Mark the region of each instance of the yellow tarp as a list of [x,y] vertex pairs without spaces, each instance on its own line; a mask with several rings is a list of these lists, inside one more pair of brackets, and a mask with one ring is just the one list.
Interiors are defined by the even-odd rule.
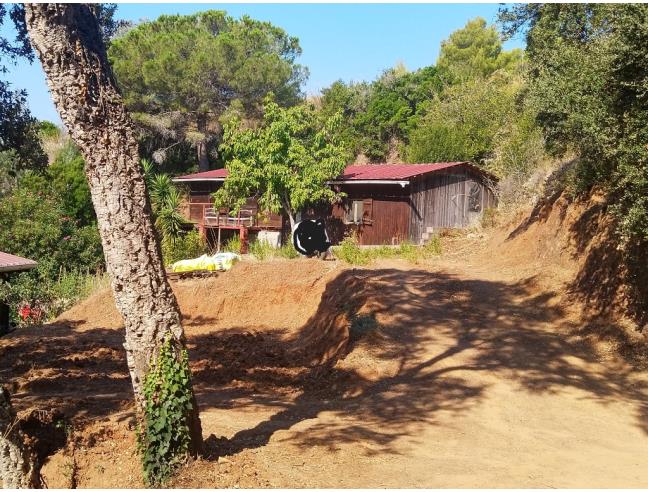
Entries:
[[219,253],[212,256],[205,254],[198,258],[181,260],[174,263],[170,266],[171,272],[185,272],[201,270],[216,271],[226,271],[230,269],[236,261],[240,260],[240,256],[233,253]]

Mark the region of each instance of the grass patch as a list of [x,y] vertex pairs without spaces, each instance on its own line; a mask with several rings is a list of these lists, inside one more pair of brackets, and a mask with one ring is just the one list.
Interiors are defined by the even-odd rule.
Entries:
[[238,234],[230,238],[224,245],[222,249],[225,252],[230,252],[238,254],[241,254],[242,244],[241,240]]
[[336,257],[340,260],[353,265],[366,265],[378,259],[383,259],[400,258],[415,263],[419,261],[440,255],[442,252],[441,242],[439,237],[435,235],[424,246],[419,246],[407,241],[402,242],[399,246],[395,247],[386,245],[374,247],[360,247],[355,236],[346,237],[338,246],[333,247],[333,251]]
[[163,239],[161,244],[163,257],[165,266],[169,266],[179,260],[197,258],[207,252],[207,245],[196,229],[195,230],[182,234],[176,238]]
[[255,241],[249,244],[249,252],[260,261],[262,261],[273,258],[277,258],[294,259],[300,256],[300,255],[295,249],[292,243],[292,239],[290,236],[284,245],[278,248],[275,248],[266,241]]

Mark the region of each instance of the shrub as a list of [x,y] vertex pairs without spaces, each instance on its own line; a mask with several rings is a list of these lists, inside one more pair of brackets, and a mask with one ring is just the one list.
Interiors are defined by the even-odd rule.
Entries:
[[242,245],[241,240],[239,235],[235,235],[229,239],[224,245],[222,249],[226,252],[230,252],[238,254],[241,254]]
[[162,249],[164,264],[168,266],[182,259],[190,259],[199,257],[207,252],[207,245],[197,230],[193,230],[180,235],[174,239],[170,238],[165,238],[162,242]]
[[288,239],[280,248],[276,249],[276,254],[280,257],[288,259],[292,259],[299,258],[300,254],[294,247],[291,235]]
[[440,238],[438,235],[434,235],[422,248],[426,256],[427,257],[434,256],[438,256],[442,254],[442,246]]
[[497,208],[491,208],[493,207],[484,209],[481,219],[481,224],[482,228],[491,228],[496,226],[497,224],[498,211]]
[[256,240],[250,244],[249,251],[256,258],[261,261],[262,261],[270,257],[274,256],[274,248],[266,241],[262,241]]
[[249,249],[250,253],[256,257],[257,259],[262,261],[266,259],[277,257],[292,259],[298,258],[300,255],[294,247],[292,243],[292,239],[289,235],[288,241],[277,249],[265,241],[255,241],[251,243]]
[[344,238],[338,246],[334,247],[334,252],[337,258],[350,264],[355,265],[364,265],[368,263],[370,259],[366,252],[361,249],[358,244],[357,237],[353,235]]
[[57,276],[41,276],[37,270],[23,273],[14,276],[8,281],[0,281],[0,296],[10,305],[10,317],[13,322],[22,323],[18,316],[18,310],[24,303],[40,311],[42,315],[40,319],[31,321],[45,322],[54,318],[88,296],[109,285],[109,280],[107,274],[102,272],[96,273],[74,269],[68,271],[63,268]]
[[435,235],[424,246],[418,246],[408,241],[404,241],[397,247],[385,245],[374,247],[369,247],[363,248],[358,245],[357,237],[354,235],[346,237],[338,246],[333,248],[336,257],[341,260],[353,265],[365,265],[378,259],[399,258],[407,260],[415,263],[421,260],[430,258],[441,254],[441,242],[439,237]]
[[421,248],[416,246],[409,241],[403,241],[399,246],[397,255],[409,261],[417,262],[421,253]]

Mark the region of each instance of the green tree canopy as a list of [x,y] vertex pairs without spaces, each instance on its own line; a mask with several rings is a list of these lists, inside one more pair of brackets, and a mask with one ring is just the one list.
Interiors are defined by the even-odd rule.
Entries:
[[522,50],[516,49],[509,51],[503,51],[501,36],[494,25],[488,26],[483,18],[478,17],[469,21],[464,28],[454,31],[447,40],[442,42],[440,53],[437,63],[437,68],[446,72],[452,81],[462,81],[479,77],[487,77],[497,70],[513,68],[522,58],[523,54]]
[[385,70],[380,77],[370,84],[366,83],[346,84],[339,80],[323,91],[322,110],[327,114],[342,113],[341,136],[354,154],[363,154],[374,162],[384,161],[392,150],[401,143],[407,142],[410,126],[413,118],[419,111],[423,103],[433,97],[441,88],[441,82],[434,67],[427,67],[411,72],[407,71],[403,66]]
[[[140,24],[112,42],[109,51],[109,57],[126,102],[138,122],[150,131],[161,134],[173,144],[184,141],[196,146],[200,170],[208,169],[208,145],[215,142],[221,134],[221,117],[229,111],[238,113],[245,117],[253,117],[259,113],[263,97],[272,92],[280,105],[292,105],[300,99],[300,88],[307,75],[306,69],[295,62],[301,51],[298,39],[287,35],[283,30],[267,22],[256,21],[246,16],[237,21],[222,11],[211,10],[188,16],[162,16],[157,20]],[[164,153],[158,153],[153,155],[160,161]]]
[[585,190],[595,184],[609,188],[623,237],[629,242],[648,242],[648,103],[648,6],[644,4],[537,4],[516,6],[502,10],[500,17],[505,33],[511,35],[520,30],[526,30],[529,73],[528,99],[535,109],[551,150],[559,155],[574,151],[580,158],[577,185]]
[[320,118],[311,104],[304,104],[286,109],[273,102],[265,103],[263,126],[257,129],[243,128],[237,119],[226,124],[224,139],[221,149],[226,160],[229,173],[223,187],[214,194],[215,203],[219,206],[231,206],[236,210],[242,206],[248,197],[257,197],[261,209],[277,213],[283,208],[289,216],[292,226],[295,220],[295,214],[307,206],[324,200],[333,201],[338,195],[325,182],[341,174],[350,157],[336,135],[340,121],[339,115],[327,118]]
[[435,162],[468,160],[475,161],[482,161],[492,154],[495,139],[499,129],[507,125],[516,113],[516,95],[520,88],[520,80],[513,81],[511,77],[503,74],[484,80],[469,80],[461,84],[447,88],[444,93],[429,102],[424,113],[413,128],[406,154],[409,162]]

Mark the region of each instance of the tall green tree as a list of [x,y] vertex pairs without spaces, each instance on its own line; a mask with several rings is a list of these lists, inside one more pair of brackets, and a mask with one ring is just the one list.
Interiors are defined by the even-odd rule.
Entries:
[[295,223],[295,214],[307,206],[324,200],[333,201],[339,196],[325,183],[340,174],[349,160],[349,155],[337,137],[337,132],[340,121],[339,115],[324,119],[320,118],[312,105],[304,104],[286,109],[273,102],[265,103],[263,126],[257,129],[244,128],[237,119],[227,124],[221,149],[226,159],[229,174],[222,187],[213,195],[217,206],[230,206],[235,210],[241,207],[249,197],[256,197],[262,210],[278,213],[283,209],[288,215],[292,227]]
[[[281,29],[267,22],[257,21],[245,16],[237,21],[222,11],[211,10],[188,16],[162,16],[157,20],[141,24],[112,42],[109,51],[109,57],[128,106],[137,122],[149,132],[160,134],[172,145],[187,141],[195,147],[200,171],[209,169],[209,149],[215,150],[222,131],[221,117],[230,111],[245,117],[258,116],[263,97],[272,91],[280,105],[295,104],[301,97],[300,87],[307,75],[306,69],[295,62],[301,51],[297,38],[289,36]],[[164,148],[153,154],[160,161],[164,156]]]
[[[26,91],[14,91],[6,81],[0,80],[0,151],[5,152],[9,151],[13,152],[11,160],[15,169],[11,172],[18,172],[25,169],[43,169],[47,164],[47,158],[41,146],[38,134],[37,121],[30,113],[26,100]],[[9,66],[22,58],[33,61],[33,54],[24,27],[24,11],[21,5],[14,5],[0,4],[0,27],[9,19],[17,29],[14,41],[5,37],[0,37],[0,73],[6,73]]]
[[596,183],[610,190],[624,243],[648,242],[648,91],[648,6],[644,4],[536,4],[514,6],[501,10],[500,17],[504,32],[510,35],[520,31],[526,33],[529,82],[528,99],[535,108],[550,148],[556,155],[573,152],[579,155],[578,184],[580,189],[586,190]]
[[524,173],[535,164],[529,150],[536,150],[542,140],[533,121],[534,115],[521,99],[525,86],[521,75],[504,72],[498,72],[485,79],[472,79],[446,88],[442,94],[429,101],[412,128],[405,154],[408,162],[472,161],[503,177],[513,173]]
[[408,142],[409,130],[414,117],[420,111],[422,104],[440,91],[441,81],[435,67],[427,67],[411,72],[401,65],[385,71],[372,83],[345,84],[341,81],[334,82],[329,88],[323,90],[322,101],[322,111],[330,115],[338,112],[342,112],[341,136],[355,155],[364,154],[371,162],[384,162],[391,151],[397,151],[399,144]]
[[478,17],[469,21],[464,28],[454,31],[447,40],[442,42],[440,53],[437,63],[437,68],[445,72],[451,82],[459,82],[475,78],[483,78],[500,69],[511,69],[522,59],[523,51],[519,49],[508,51],[503,50],[501,36],[494,25],[488,26],[483,18]]

